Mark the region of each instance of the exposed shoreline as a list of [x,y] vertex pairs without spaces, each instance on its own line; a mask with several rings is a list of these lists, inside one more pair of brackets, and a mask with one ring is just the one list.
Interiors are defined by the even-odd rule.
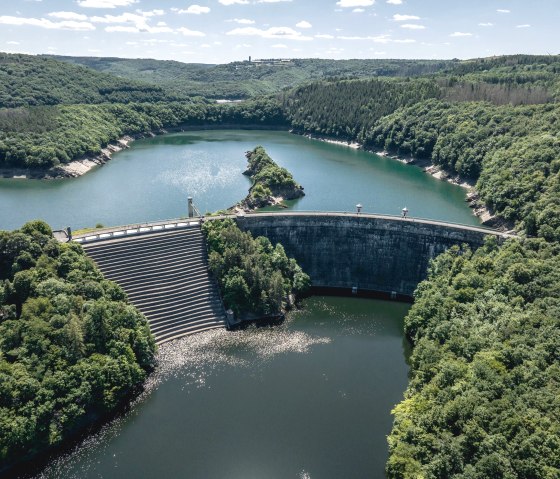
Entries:
[[[426,173],[437,179],[459,186],[467,190],[465,200],[473,211],[473,215],[479,217],[483,225],[492,226],[503,230],[511,229],[511,225],[507,225],[489,210],[480,199],[475,183],[471,180],[458,176],[452,176],[439,167],[433,164],[431,160],[425,159],[419,159],[409,156],[401,157],[384,150],[367,149],[357,142],[349,140],[345,141],[341,140],[335,140],[331,138],[323,136],[306,133],[300,135],[309,139],[338,145],[370,152],[382,157],[386,157],[403,163],[421,168]],[[290,131],[295,134],[299,134],[298,132]]]
[[237,125],[226,123],[218,125],[180,125],[158,130],[154,130],[137,134],[125,135],[103,147],[98,154],[85,155],[68,163],[49,168],[39,168],[35,169],[25,168],[0,168],[0,178],[29,180],[30,179],[46,180],[76,178],[81,176],[87,173],[96,167],[104,164],[111,160],[113,154],[129,147],[130,143],[138,139],[157,136],[172,133],[191,131],[244,129],[251,130],[276,130],[287,131],[288,127],[280,126],[258,125],[254,124],[248,125]]

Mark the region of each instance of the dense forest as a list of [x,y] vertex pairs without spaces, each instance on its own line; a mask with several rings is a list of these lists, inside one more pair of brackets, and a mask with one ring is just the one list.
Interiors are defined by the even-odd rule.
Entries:
[[[51,167],[99,150],[124,134],[138,134],[177,126],[218,125],[254,125],[290,127],[300,133],[325,135],[362,143],[366,148],[426,159],[451,174],[472,180],[483,203],[521,235],[501,246],[491,240],[476,252],[456,247],[433,261],[428,280],[420,284],[406,323],[406,332],[414,344],[410,384],[404,401],[396,407],[387,471],[390,478],[549,479],[560,477],[559,359],[560,237],[560,57],[520,55],[463,61],[297,60],[282,66],[258,65],[247,62],[210,66],[140,60],[64,58],[65,64],[53,58],[4,55],[0,64],[0,97],[4,108],[0,110],[0,167]],[[0,385],[0,457],[17,457],[62,439],[90,412],[101,413],[139,382],[152,362],[153,347],[142,319],[127,305],[118,287],[102,280],[77,246],[57,245],[47,240],[48,226],[38,223],[13,233],[0,233],[0,253],[4,286],[0,324],[0,363],[5,379]],[[208,222],[204,227],[211,247],[210,267],[219,280],[226,303],[239,313],[275,314],[289,292],[304,291],[310,280],[282,249],[261,238],[253,239],[227,222]],[[220,105],[203,98],[244,98],[272,94],[234,105]],[[91,323],[111,324],[103,343],[91,335]],[[109,393],[102,388],[104,373],[112,385]],[[46,78],[37,82],[26,77],[29,71]],[[72,396],[74,389],[87,399],[84,403]]]
[[390,453],[387,471],[390,478],[525,479],[548,479],[558,477],[560,466],[560,244],[535,239],[523,241],[511,240],[500,248],[492,237],[485,246],[474,252],[456,247],[439,256],[431,265],[429,279],[419,285],[415,295],[415,302],[405,320],[406,333],[415,345],[411,359],[412,374],[405,398],[394,410],[395,422],[389,439]]
[[275,204],[280,197],[283,200],[289,200],[302,197],[304,194],[302,186],[297,183],[290,172],[273,161],[262,146],[258,146],[245,154],[248,161],[247,170],[243,173],[250,177],[253,182],[248,195],[239,205],[243,208],[249,210]]
[[278,315],[287,301],[288,296],[292,294],[299,295],[305,292],[310,286],[310,280],[294,259],[288,258],[281,244],[272,245],[266,237],[253,238],[250,232],[242,232],[231,219],[206,221],[202,228],[206,237],[209,250],[209,269],[217,279],[226,308],[231,308],[237,317],[246,315],[255,316],[271,316]]
[[209,98],[220,98],[239,99],[271,94],[315,80],[329,78],[403,77],[425,75],[451,69],[457,61],[435,60],[393,60],[371,59],[338,60],[318,59],[294,59],[288,63],[277,65],[244,61],[220,65],[192,64],[170,61],[143,59],[49,56],[57,60],[85,66],[101,72],[132,80],[155,84],[176,95],[203,96]]
[[127,302],[124,292],[118,285],[104,279],[94,264],[77,244],[61,244],[53,238],[51,228],[42,221],[34,221],[13,232],[0,231],[0,462],[3,466],[60,444],[96,419],[113,411],[136,389],[140,387],[148,372],[153,368],[155,345],[144,317]]
[[179,99],[176,95],[169,93],[157,85],[118,78],[114,76],[103,74],[91,69],[80,66],[56,61],[46,57],[41,57],[19,54],[10,54],[0,53],[0,108],[9,108],[27,106],[85,103],[92,104],[110,102],[126,103],[136,101],[169,101]]
[[431,100],[400,109],[394,113],[381,119],[375,127],[366,133],[364,140],[366,147],[380,148],[420,158],[427,158],[447,171],[477,180],[477,189],[483,200],[498,216],[511,223],[516,224],[530,235],[537,235],[550,239],[560,240],[560,143],[557,135],[560,124],[560,106],[555,104],[524,106],[499,106],[477,102],[453,103]]
[[233,126],[288,126],[279,104],[273,100],[263,99],[234,104],[211,104],[201,101],[183,102],[131,103],[126,104],[108,103],[97,105],[67,105],[34,107],[0,110],[0,167],[37,168],[49,168],[78,158],[84,155],[96,155],[107,144],[125,135],[135,135],[179,126],[190,127],[201,125],[218,125],[229,124]]

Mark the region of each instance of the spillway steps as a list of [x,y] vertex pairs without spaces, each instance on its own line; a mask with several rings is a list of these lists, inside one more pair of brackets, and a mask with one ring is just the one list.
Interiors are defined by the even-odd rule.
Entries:
[[207,256],[204,238],[198,226],[185,229],[145,234],[82,244],[86,252],[96,263],[106,278],[114,281],[122,287],[129,299],[147,318],[152,332],[158,344],[190,334],[216,328],[225,328],[226,323],[224,310],[215,281],[209,276],[207,265]]

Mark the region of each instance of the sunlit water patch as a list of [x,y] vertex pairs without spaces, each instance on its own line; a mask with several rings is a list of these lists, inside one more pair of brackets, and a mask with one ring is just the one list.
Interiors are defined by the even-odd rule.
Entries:
[[401,398],[407,382],[407,344],[402,335],[402,320],[408,308],[406,304],[346,298],[313,297],[304,301],[302,309],[291,313],[283,325],[270,328],[252,328],[237,332],[214,330],[164,344],[158,352],[158,366],[146,382],[144,391],[127,412],[65,456],[53,461],[39,478],[151,478],[155,477],[236,479],[257,478],[273,479],[382,477],[387,454],[386,438],[392,423],[390,411]]
[[183,193],[197,198],[205,194],[209,191],[214,191],[234,186],[242,173],[241,162],[224,164],[223,159],[219,158],[214,155],[209,155],[207,151],[203,150],[189,150],[182,153],[179,160],[172,168],[166,169],[157,175],[157,177],[152,181],[178,189]]

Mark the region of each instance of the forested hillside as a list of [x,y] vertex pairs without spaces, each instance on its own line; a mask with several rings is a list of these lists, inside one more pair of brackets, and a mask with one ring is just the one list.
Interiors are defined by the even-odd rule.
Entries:
[[380,148],[421,158],[428,158],[447,171],[478,180],[477,187],[483,201],[501,217],[525,230],[530,235],[537,235],[550,239],[560,240],[560,141],[558,137],[558,130],[560,123],[560,106],[556,104],[525,106],[496,106],[486,103],[451,103],[431,100],[400,109],[394,113],[381,119],[376,126],[365,135],[364,142],[367,147]]
[[404,400],[394,409],[395,421],[389,440],[390,454],[387,471],[391,479],[433,478],[442,479],[548,479],[558,477],[560,470],[560,245],[542,240],[512,240],[500,248],[491,240],[475,253],[456,247],[438,257],[432,264],[428,280],[420,284],[415,295],[415,302],[405,320],[405,330],[415,345],[411,359],[412,376]]
[[61,244],[53,238],[50,226],[40,221],[34,221],[13,232],[0,231],[0,463],[3,467],[12,462],[59,444],[103,415],[115,410],[143,381],[154,364],[155,345],[144,317],[127,301],[124,293],[118,285],[104,279],[94,264],[77,244]]
[[209,104],[203,101],[193,102],[177,102],[81,105],[64,105],[48,107],[37,107],[0,110],[0,167],[37,168],[47,168],[71,161],[84,155],[93,155],[99,153],[102,147],[126,134],[133,135],[177,126],[216,125],[230,124],[234,126],[252,125],[259,126],[279,126],[288,124],[278,103],[268,100],[257,100],[236,104]]
[[441,91],[437,84],[428,80],[404,80],[373,79],[369,80],[345,80],[317,82],[298,88],[283,95],[283,104],[293,128],[298,132],[311,133],[350,140],[361,138],[367,130],[374,126],[379,119],[402,106],[414,104],[424,99],[440,97]]
[[157,85],[122,79],[110,75],[106,75],[84,67],[56,61],[46,57],[41,57],[19,54],[10,54],[0,53],[0,108],[10,108],[24,106],[88,103],[120,102],[125,103],[135,101],[157,101],[178,99],[175,95],[170,95]]
[[452,68],[455,62],[440,60],[389,60],[371,59],[357,60],[293,59],[289,64],[273,65],[244,61],[220,65],[187,64],[178,62],[141,59],[75,57],[55,56],[57,60],[83,65],[96,70],[132,80],[154,83],[177,95],[198,95],[210,98],[246,98],[276,93],[283,89],[292,87],[318,79],[336,77],[340,78],[397,77],[416,76],[429,74]]

